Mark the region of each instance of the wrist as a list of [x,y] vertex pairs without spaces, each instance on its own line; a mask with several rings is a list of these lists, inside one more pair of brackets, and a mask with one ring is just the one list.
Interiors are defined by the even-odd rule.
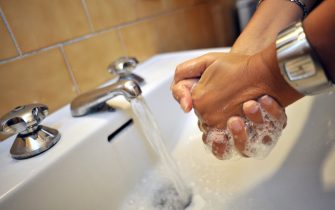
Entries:
[[298,100],[304,96],[304,95],[299,92],[295,89],[286,81],[282,75],[278,64],[276,47],[275,42],[258,54],[262,64],[261,73],[265,75],[264,81],[269,89],[269,94],[273,97],[284,107],[285,107]]
[[279,34],[276,41],[277,51],[277,57],[281,73],[288,84],[301,93],[307,95],[313,95],[334,90],[334,83],[330,79],[328,73],[320,62],[319,56],[315,52],[308,41],[303,27],[300,21],[288,27]]

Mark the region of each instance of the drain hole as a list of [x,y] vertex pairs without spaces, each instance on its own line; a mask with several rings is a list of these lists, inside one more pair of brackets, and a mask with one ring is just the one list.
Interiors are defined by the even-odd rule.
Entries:
[[133,121],[131,118],[130,120],[129,120],[120,127],[118,129],[108,136],[108,142],[111,142],[115,136],[119,134],[121,132],[126,128],[131,125],[132,125]]
[[191,204],[192,200],[192,195],[191,193],[187,199],[188,200],[182,200],[175,188],[171,185],[160,188],[156,193],[155,193],[153,201],[153,207],[158,210],[183,210],[187,208]]

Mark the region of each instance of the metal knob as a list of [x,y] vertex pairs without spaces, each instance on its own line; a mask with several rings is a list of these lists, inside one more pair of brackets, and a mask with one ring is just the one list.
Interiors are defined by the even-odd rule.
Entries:
[[30,105],[19,106],[15,108],[11,111],[1,118],[1,126],[0,131],[3,132],[10,134],[11,133],[27,133],[31,132],[35,130],[37,125],[46,117],[48,113],[48,109],[45,105],[39,104],[28,104]]
[[0,132],[7,134],[12,134],[16,133],[18,134],[13,144],[10,152],[13,158],[20,159],[28,158],[39,154],[47,150],[57,143],[60,138],[60,135],[58,131],[54,129],[45,126],[39,125],[42,120],[45,119],[48,113],[48,107],[42,104],[29,104],[27,105],[19,106],[15,108],[11,111],[0,118]]
[[109,72],[113,74],[124,75],[130,74],[136,67],[138,63],[139,63],[137,59],[133,57],[120,57],[109,65],[108,70]]
[[144,79],[137,75],[131,72],[136,68],[136,67],[139,62],[136,58],[132,57],[120,57],[120,58],[113,62],[108,66],[108,72],[119,77],[120,80],[133,80],[137,82],[138,84],[142,84],[144,83]]

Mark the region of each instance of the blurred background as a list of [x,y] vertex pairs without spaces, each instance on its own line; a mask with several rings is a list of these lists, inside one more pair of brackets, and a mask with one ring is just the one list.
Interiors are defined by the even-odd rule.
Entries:
[[231,46],[252,13],[256,4],[254,0],[114,0],[0,0],[0,100],[0,116],[19,105],[36,102],[47,104],[52,112],[70,102],[76,95],[94,88],[111,79],[111,75],[106,71],[106,67],[114,60],[121,56],[134,56],[143,61],[158,53],[204,48]]

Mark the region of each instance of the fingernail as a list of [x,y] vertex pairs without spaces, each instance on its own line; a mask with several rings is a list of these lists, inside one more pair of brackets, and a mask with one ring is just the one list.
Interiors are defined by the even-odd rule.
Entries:
[[273,103],[273,99],[267,95],[266,95],[261,98],[262,102],[266,105],[271,105]]
[[253,101],[249,101],[244,103],[245,109],[249,110],[247,111],[250,112],[252,114],[254,114],[259,111],[259,107],[257,102]]
[[230,130],[235,133],[241,132],[243,128],[243,125],[240,120],[236,117],[233,117],[228,120],[228,125]]

